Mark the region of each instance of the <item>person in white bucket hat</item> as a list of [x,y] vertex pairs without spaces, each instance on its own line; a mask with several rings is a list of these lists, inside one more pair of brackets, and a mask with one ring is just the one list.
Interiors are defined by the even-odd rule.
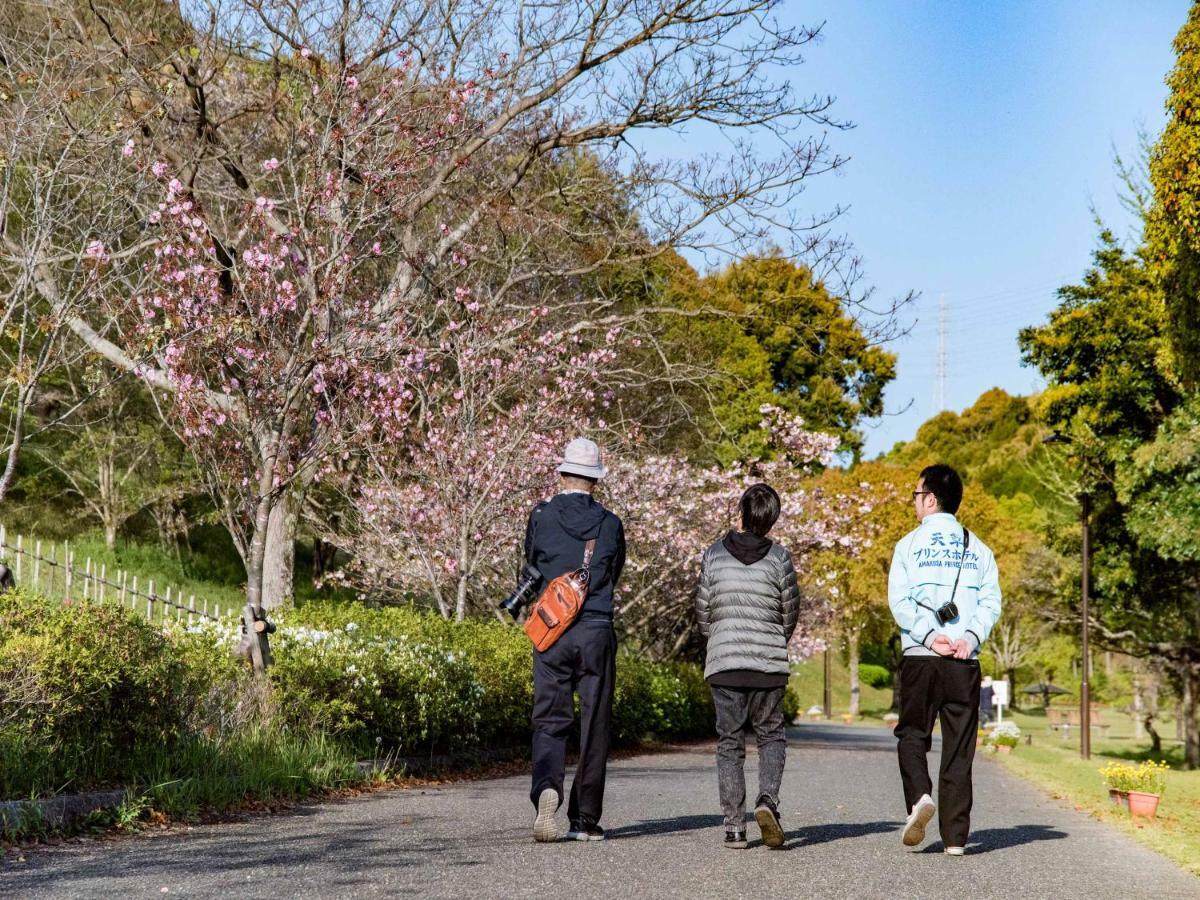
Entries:
[[573,475],[592,480],[601,480],[608,473],[602,462],[600,447],[593,441],[582,437],[571,440],[565,449],[562,461],[556,470],[563,475]]
[[609,750],[617,647],[613,626],[613,594],[625,563],[625,537],[621,520],[592,497],[596,483],[606,475],[599,446],[587,438],[577,438],[568,443],[559,466],[560,493],[534,508],[527,523],[523,562],[541,574],[539,589],[559,576],[581,567],[587,542],[595,539],[587,597],[577,620],[545,651],[533,650],[534,683],[531,799],[537,811],[532,833],[536,841],[549,842],[563,837],[556,815],[563,802],[567,740],[574,723],[574,693],[580,696],[580,753],[569,797],[567,840],[596,841],[604,839],[601,818]]

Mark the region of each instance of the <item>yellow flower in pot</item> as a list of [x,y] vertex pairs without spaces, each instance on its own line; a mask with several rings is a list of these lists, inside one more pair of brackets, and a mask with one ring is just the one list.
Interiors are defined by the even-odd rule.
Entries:
[[1137,765],[1111,763],[1101,770],[1113,802],[1125,806],[1133,816],[1154,817],[1161,796],[1165,789],[1165,773],[1169,767],[1164,763],[1145,761]]

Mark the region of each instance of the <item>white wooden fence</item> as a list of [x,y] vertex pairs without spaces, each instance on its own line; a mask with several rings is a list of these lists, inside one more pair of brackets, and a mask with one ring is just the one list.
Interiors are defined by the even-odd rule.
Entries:
[[67,599],[94,602],[114,601],[144,614],[149,621],[186,620],[189,624],[201,619],[222,621],[236,614],[237,608],[231,605],[224,608],[191,594],[185,599],[183,590],[167,585],[161,586],[163,593],[158,593],[153,579],[139,579],[138,575],[119,569],[109,573],[106,563],[97,564],[88,556],[80,563],[68,542],[54,543],[17,535],[11,544],[5,527],[0,524],[0,562],[9,567],[18,585],[51,599]]

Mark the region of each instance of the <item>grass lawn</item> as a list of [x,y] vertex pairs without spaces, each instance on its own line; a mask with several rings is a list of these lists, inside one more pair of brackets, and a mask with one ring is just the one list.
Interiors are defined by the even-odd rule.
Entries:
[[[792,666],[791,686],[799,695],[802,712],[813,706],[823,706],[824,663],[822,655],[818,654],[805,662]],[[838,654],[833,654],[831,669],[832,691],[832,711],[835,718],[849,709],[850,692],[848,668],[841,660]],[[874,688],[864,683],[861,689],[860,705],[862,714],[869,718],[879,718],[891,708],[892,692],[890,687]]]
[[1103,709],[1101,720],[1110,724],[1107,735],[1096,734],[1092,743],[1092,759],[1086,762],[1080,758],[1078,728],[1066,740],[1047,729],[1044,713],[1038,710],[1029,713],[1016,713],[1013,717],[1024,733],[1032,735],[1032,747],[1022,743],[1011,755],[990,757],[1042,787],[1052,795],[1129,834],[1142,843],[1173,859],[1195,874],[1200,875],[1200,771],[1185,772],[1179,768],[1182,752],[1179,742],[1165,738],[1174,736],[1174,725],[1168,722],[1160,726],[1164,752],[1156,757],[1172,764],[1173,768],[1167,775],[1167,787],[1155,820],[1131,820],[1127,812],[1111,805],[1099,770],[1114,760],[1136,760],[1153,758],[1149,751],[1149,742],[1134,740],[1132,723],[1127,715]]

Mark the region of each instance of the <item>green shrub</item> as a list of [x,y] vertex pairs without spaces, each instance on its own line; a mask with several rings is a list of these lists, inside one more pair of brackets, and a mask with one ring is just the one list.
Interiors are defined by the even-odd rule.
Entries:
[[[455,623],[405,609],[369,609],[357,604],[308,605],[284,613],[273,641],[274,664],[269,681],[253,678],[246,663],[232,654],[237,635],[224,623],[152,625],[118,605],[57,604],[19,592],[0,595],[0,799],[109,785],[148,788],[155,808],[177,812],[237,802],[237,798],[296,796],[356,778],[352,758],[382,754],[416,755],[529,744],[532,701],[532,650],[522,630],[496,622]],[[625,649],[618,654],[613,730],[615,743],[629,745],[648,738],[672,739],[712,734],[714,717],[709,690],[698,667],[687,663],[653,663]]]
[[799,695],[790,684],[785,691],[783,699],[784,722],[790,724],[795,722],[801,710],[801,703]]
[[[493,621],[448,622],[437,616],[401,607],[369,608],[359,604],[310,604],[288,612],[275,650],[276,664],[273,679],[277,685],[287,681],[286,694],[299,678],[305,682],[304,700],[295,704],[291,693],[280,705],[319,712],[307,727],[335,727],[338,733],[364,738],[379,736],[406,755],[415,748],[421,751],[521,745],[530,739],[532,700],[532,649],[522,629]],[[306,629],[308,634],[372,635],[388,639],[404,638],[440,653],[467,659],[480,695],[477,703],[458,693],[462,686],[429,687],[440,691],[452,718],[418,740],[399,732],[392,723],[374,718],[379,713],[388,714],[346,687],[334,670],[346,660],[285,662],[287,635],[293,626]],[[652,663],[625,649],[618,653],[613,720],[613,740],[620,745],[632,745],[649,738],[671,739],[712,734],[714,719],[710,693],[698,666],[688,663]],[[461,711],[473,702],[473,719]],[[454,738],[449,743],[438,734]],[[325,673],[318,678],[314,667]]]
[[121,777],[125,760],[149,747],[170,747],[180,738],[191,705],[192,687],[186,665],[175,655],[160,631],[129,611],[113,605],[95,606],[50,602],[15,591],[0,596],[0,723],[6,765],[0,766],[0,796],[18,796],[53,785],[82,786]]
[[860,663],[858,667],[860,682],[875,688],[886,688],[892,684],[892,675],[890,671],[882,666],[864,663]]
[[377,742],[402,755],[440,750],[459,750],[476,745],[484,692],[465,653],[413,636],[371,634],[349,624],[338,632],[300,626],[281,627],[275,638],[275,664],[271,675],[278,709],[285,722],[307,733],[327,733],[344,739],[365,751]]

